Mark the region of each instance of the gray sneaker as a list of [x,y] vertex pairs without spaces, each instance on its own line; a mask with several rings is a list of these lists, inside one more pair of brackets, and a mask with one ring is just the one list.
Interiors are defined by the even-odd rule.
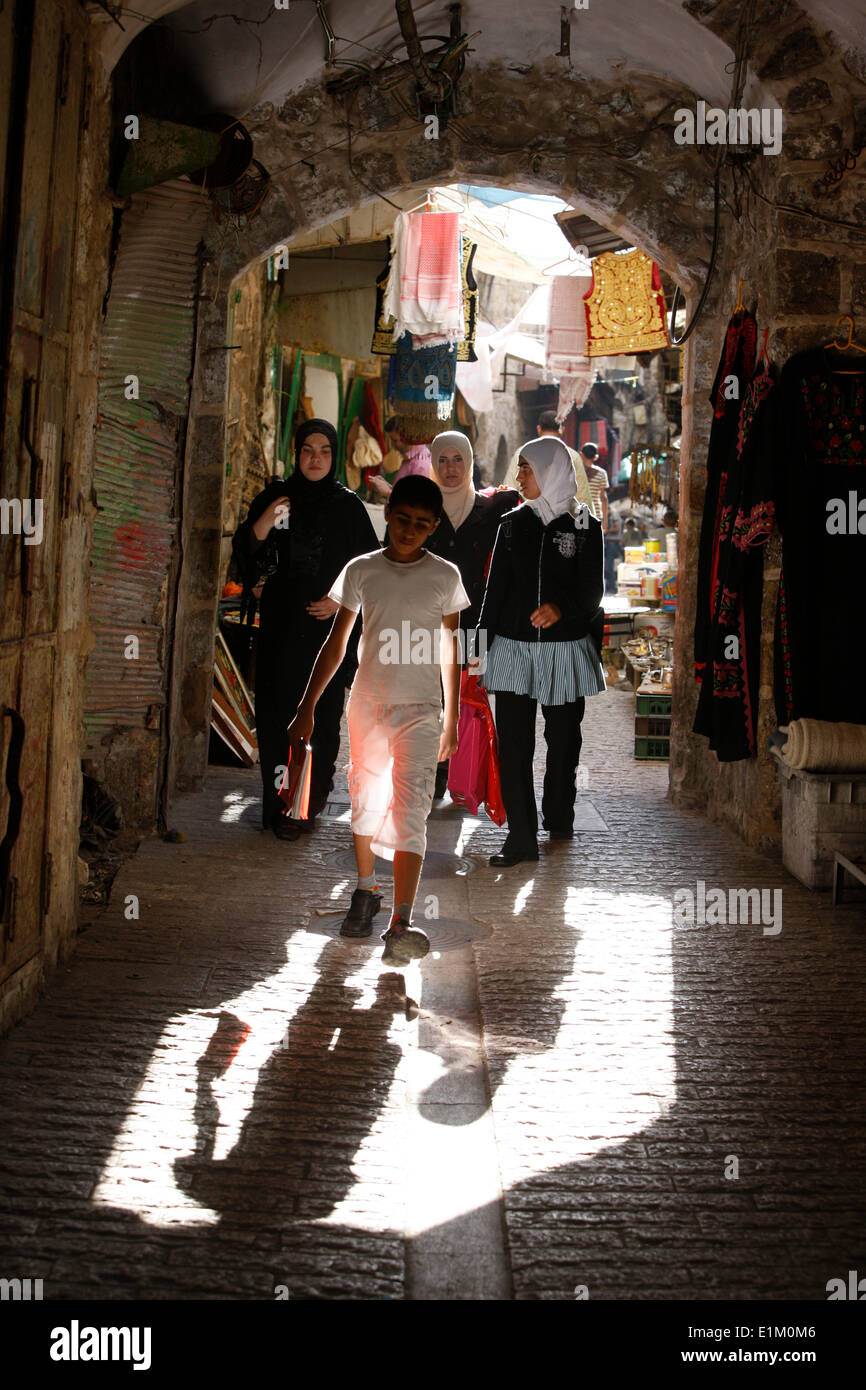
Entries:
[[397,919],[380,938],[386,943],[382,958],[383,963],[391,965],[408,965],[412,960],[423,958],[430,950],[429,938],[423,931],[410,925],[405,919]]

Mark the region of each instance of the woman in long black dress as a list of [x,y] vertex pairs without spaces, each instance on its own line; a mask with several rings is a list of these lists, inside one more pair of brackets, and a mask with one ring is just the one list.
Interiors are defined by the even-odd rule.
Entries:
[[[457,565],[471,605],[459,615],[466,650],[466,635],[474,631],[484,596],[487,568],[501,517],[519,503],[521,497],[515,490],[505,487],[489,493],[477,492],[473,483],[473,450],[469,438],[460,431],[451,430],[437,434],[430,446],[432,465],[431,475],[443,493],[444,510],[439,525],[425,545],[429,551]],[[438,765],[435,792],[437,798],[444,796],[447,780],[448,762]]]
[[340,727],[350,660],[337,672],[318,703],[312,739],[312,777],[309,821],[300,824],[283,817],[277,789],[290,752],[285,729],[295,714],[317,654],[327,636],[336,606],[326,595],[347,561],[380,547],[362,500],[336,481],[338,438],[330,422],[311,418],[295,432],[295,469],[288,478],[275,480],[256,497],[233,539],[233,551],[248,588],[264,575],[256,667],[255,712],[263,790],[263,826],[284,839],[296,839],[302,828],[309,830],[330,795],[340,742]]

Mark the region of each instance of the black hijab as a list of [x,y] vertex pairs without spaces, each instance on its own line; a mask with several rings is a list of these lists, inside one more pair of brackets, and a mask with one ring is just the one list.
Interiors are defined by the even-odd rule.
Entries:
[[[293,508],[304,513],[317,509],[330,501],[338,486],[336,477],[338,442],[337,432],[329,422],[318,418],[313,418],[302,423],[297,429],[294,440],[295,458],[294,469],[286,484],[286,490]],[[300,453],[304,442],[314,433],[325,435],[331,446],[331,469],[325,476],[315,481],[306,478],[300,470]]]

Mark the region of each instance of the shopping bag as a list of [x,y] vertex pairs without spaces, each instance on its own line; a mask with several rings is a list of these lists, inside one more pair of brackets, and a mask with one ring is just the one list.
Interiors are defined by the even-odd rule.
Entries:
[[282,779],[278,794],[285,807],[283,814],[295,820],[307,820],[309,815],[312,763],[312,755],[310,745],[301,744],[289,749],[289,761]]
[[497,739],[494,718],[485,696],[486,707],[485,716],[489,752],[487,774],[487,782],[484,801],[487,814],[497,826],[502,826],[506,820],[506,813],[502,796]]
[[472,814],[476,814],[486,795],[489,748],[486,721],[482,706],[468,701],[461,704],[458,726],[458,747],[449,764],[448,789],[452,799],[457,804],[466,806]]
[[486,772],[483,792],[479,792],[479,801],[484,803],[487,814],[499,827],[506,822],[506,814],[502,796],[498,754],[498,745],[494,718],[486,691],[479,683],[477,676],[464,670],[461,682],[461,710],[471,708],[479,715],[483,716],[485,737],[487,745]]
[[464,684],[460,697],[483,714],[488,751],[485,789],[482,798],[488,816],[499,826],[505,824],[506,814],[502,797],[497,738],[494,718],[486,691],[480,685],[476,676],[464,673]]

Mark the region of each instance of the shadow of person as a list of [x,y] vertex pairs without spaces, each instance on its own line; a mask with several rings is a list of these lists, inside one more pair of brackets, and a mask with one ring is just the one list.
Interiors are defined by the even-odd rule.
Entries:
[[266,1221],[272,1225],[290,1224],[294,1218],[315,1219],[328,1216],[356,1182],[351,1166],[362,1143],[386,1103],[403,1048],[388,1039],[394,1017],[406,1010],[405,982],[393,973],[378,976],[375,999],[370,1007],[357,1007],[363,989],[346,983],[346,976],[357,969],[359,957],[339,941],[329,941],[321,955],[318,980],[291,1022],[284,1039],[259,1072],[255,1092],[236,1144],[224,1159],[213,1158],[221,1112],[212,1090],[216,1080],[230,1069],[230,1047],[244,1025],[225,1014],[199,1063],[195,1112],[198,1127],[194,1153],[174,1162],[175,1181],[181,1190],[228,1222]]

